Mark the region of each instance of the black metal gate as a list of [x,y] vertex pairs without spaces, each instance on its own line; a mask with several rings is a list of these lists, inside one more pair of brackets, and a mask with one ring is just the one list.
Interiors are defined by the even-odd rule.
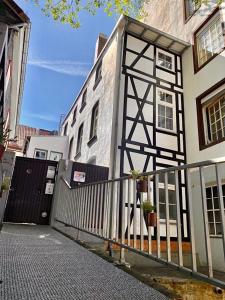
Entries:
[[39,160],[30,158],[18,157],[17,156],[12,180],[4,218],[4,222],[27,223],[31,223],[47,225],[49,222],[55,177],[57,168],[57,162],[53,161]]

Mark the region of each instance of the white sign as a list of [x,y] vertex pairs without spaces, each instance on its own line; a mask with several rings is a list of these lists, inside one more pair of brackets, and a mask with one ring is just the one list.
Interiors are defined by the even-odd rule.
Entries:
[[85,179],[86,173],[77,171],[74,171],[74,174],[73,181],[78,182],[85,182]]
[[55,175],[55,169],[57,169],[53,166],[48,166],[47,174],[46,178],[50,179],[54,179]]
[[54,187],[54,183],[48,183],[50,182],[46,183],[45,194],[47,194],[52,195],[53,193]]

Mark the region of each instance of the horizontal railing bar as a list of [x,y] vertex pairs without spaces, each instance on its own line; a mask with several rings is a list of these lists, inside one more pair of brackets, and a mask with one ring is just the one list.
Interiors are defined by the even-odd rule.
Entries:
[[[221,157],[223,158],[219,158],[205,161],[188,164],[183,165],[181,166],[171,167],[163,169],[152,171],[150,172],[140,173],[139,176],[148,176],[165,173],[169,173],[178,170],[183,170],[190,169],[207,166],[211,166],[217,164],[225,163],[225,157]],[[62,176],[60,177],[69,188],[70,189],[74,189],[81,188],[85,186],[102,184],[103,183],[107,183],[111,182],[122,181],[131,178],[131,175],[127,175],[129,176],[126,176],[114,179],[108,180],[104,180],[86,184],[82,184],[81,186],[73,187],[71,187],[67,180]]]
[[[180,270],[187,274],[188,274],[196,278],[200,279],[213,285],[224,289],[225,287],[225,282],[219,280],[214,278],[212,279],[208,277],[208,276],[201,273],[195,272],[188,268],[183,266],[180,266],[176,264],[171,261],[169,262],[161,258],[158,258],[155,256],[146,252],[133,248],[129,246],[108,238],[106,238],[102,236],[95,233],[90,232],[87,230],[80,228],[57,219],[58,218],[54,218],[54,220],[69,227],[71,227],[86,233],[94,236],[98,238],[109,242],[119,246],[137,254],[141,255],[147,258],[149,258],[161,264],[167,265],[168,266],[176,270]],[[54,225],[53,228],[59,231],[64,234],[64,232],[56,227]]]

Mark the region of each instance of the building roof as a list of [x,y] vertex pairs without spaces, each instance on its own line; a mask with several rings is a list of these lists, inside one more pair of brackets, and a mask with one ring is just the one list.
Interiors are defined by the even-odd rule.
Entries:
[[16,131],[16,142],[12,142],[10,143],[8,148],[14,150],[12,149],[16,149],[22,151],[25,143],[25,140],[28,138],[26,137],[35,136],[50,136],[56,133],[54,132],[56,131],[51,131],[43,129],[39,129],[31,127],[24,125],[18,125]]
[[21,23],[30,23],[30,19],[29,18],[17,4],[12,0],[1,0],[0,3],[0,22],[3,22],[7,24],[13,25]]
[[152,43],[177,54],[182,54],[185,49],[190,46],[190,44],[171,35],[159,30],[158,29],[145,24],[129,17],[125,17],[127,18],[126,27],[126,31],[131,33],[144,40],[150,43]]
[[123,15],[121,15],[111,34],[106,43],[95,62],[86,79],[76,98],[71,107],[69,111],[66,115],[62,123],[62,127],[66,121],[76,102],[80,96],[83,92],[86,84],[100,61],[109,47],[118,28],[122,28],[136,36],[148,42],[159,46],[176,54],[182,54],[190,44],[173,36],[148,25],[142,22],[136,20],[130,17]]

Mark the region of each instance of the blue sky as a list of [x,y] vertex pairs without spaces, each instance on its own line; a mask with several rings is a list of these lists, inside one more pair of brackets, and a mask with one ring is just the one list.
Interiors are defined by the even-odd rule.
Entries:
[[81,28],[76,30],[67,25],[60,24],[43,15],[38,7],[26,0],[16,0],[17,3],[31,19],[32,27],[30,40],[28,62],[26,72],[26,77],[20,123],[34,127],[47,129],[51,130],[58,129],[60,115],[66,113],[75,99],[93,63],[95,45],[98,34],[102,32],[109,36],[116,22],[115,17],[109,17],[100,10],[96,16],[91,16],[87,13],[83,13],[81,17]]

